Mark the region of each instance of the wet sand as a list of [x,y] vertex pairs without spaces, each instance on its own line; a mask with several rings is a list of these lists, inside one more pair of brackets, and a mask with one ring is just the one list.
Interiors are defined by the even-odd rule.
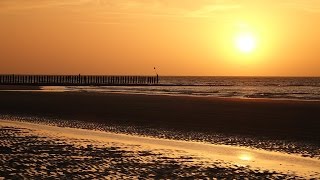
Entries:
[[240,134],[264,136],[279,138],[303,140],[310,140],[316,142],[320,142],[320,135],[318,131],[320,128],[320,101],[316,102],[304,101],[242,99],[199,97],[181,97],[116,94],[89,93],[81,92],[0,92],[0,100],[1,98],[0,111],[1,114],[17,114],[34,116],[53,117],[63,119],[69,119],[112,123],[119,124],[143,126],[161,128],[172,128],[182,130],[190,130],[206,132],[212,131],[230,134]]
[[0,91],[3,90],[39,90],[42,89],[38,86],[31,86],[15,85],[0,85]]
[[34,122],[42,122],[62,126],[102,130],[122,133],[135,134],[173,139],[204,141],[216,144],[238,145],[283,152],[299,154],[311,157],[320,157],[320,136],[319,132],[320,126],[320,102],[280,100],[246,99],[217,98],[205,97],[192,97],[114,94],[79,92],[32,92],[14,91],[6,92],[0,91],[0,117],[7,119],[19,119]]
[[281,153],[245,148],[195,142],[179,141],[110,133],[97,131],[58,127],[21,122],[0,120],[0,177],[11,178],[71,178],[180,178],[184,177],[201,178],[226,178],[239,179],[243,178],[258,179],[264,179],[268,178],[277,179],[292,178],[297,179],[320,178],[320,160]]

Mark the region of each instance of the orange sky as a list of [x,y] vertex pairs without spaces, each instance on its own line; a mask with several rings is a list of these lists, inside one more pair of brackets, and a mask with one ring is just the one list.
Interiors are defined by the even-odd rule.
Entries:
[[[156,66],[160,75],[221,75],[231,76],[238,75],[261,76],[320,76],[320,0],[314,0],[220,0],[51,0],[0,0],[0,7],[0,74],[9,73],[66,74],[153,74],[153,67]],[[257,44],[256,48],[252,52],[245,54],[236,49],[234,39],[237,34],[244,30],[253,34]]]

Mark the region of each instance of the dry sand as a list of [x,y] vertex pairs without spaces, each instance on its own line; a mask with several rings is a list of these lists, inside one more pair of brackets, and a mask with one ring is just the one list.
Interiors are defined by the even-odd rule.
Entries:
[[320,160],[281,153],[222,145],[217,145],[195,142],[180,141],[125,135],[88,130],[56,127],[22,122],[0,120],[0,177],[11,178],[57,178],[61,179],[80,178],[177,178],[185,177],[200,178],[214,177],[219,178],[236,178],[263,179],[270,178],[274,179],[293,178],[297,179],[320,178]]

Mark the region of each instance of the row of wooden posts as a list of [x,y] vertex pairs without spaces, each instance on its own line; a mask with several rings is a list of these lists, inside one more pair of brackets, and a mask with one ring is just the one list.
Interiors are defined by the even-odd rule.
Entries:
[[103,86],[104,85],[154,85],[159,83],[159,79],[158,75],[156,76],[101,76],[83,75],[0,75],[0,84],[5,85],[46,85],[50,86],[69,85],[69,86],[76,85],[76,86],[97,85]]

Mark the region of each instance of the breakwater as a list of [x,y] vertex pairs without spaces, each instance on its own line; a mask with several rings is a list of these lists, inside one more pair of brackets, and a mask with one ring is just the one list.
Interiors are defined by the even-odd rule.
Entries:
[[155,85],[159,83],[159,76],[113,76],[107,75],[109,76],[99,75],[17,75],[11,74],[13,75],[0,75],[0,85],[24,85],[47,86],[109,86],[124,85],[122,86],[131,85]]

